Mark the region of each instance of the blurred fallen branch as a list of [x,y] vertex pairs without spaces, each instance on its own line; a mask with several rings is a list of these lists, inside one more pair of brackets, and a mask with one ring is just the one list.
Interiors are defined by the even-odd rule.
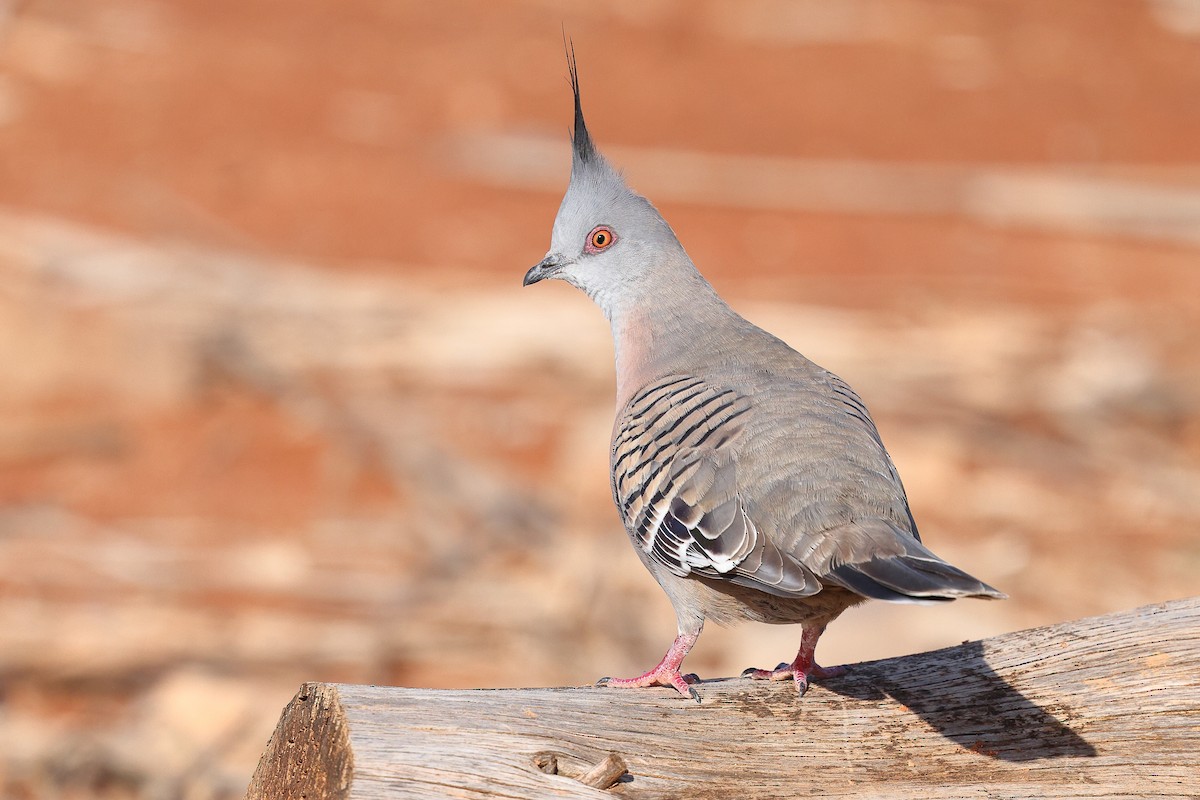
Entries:
[[1000,636],[937,651],[863,664],[799,698],[791,685],[731,679],[702,682],[703,705],[682,701],[669,689],[625,691],[597,688],[523,689],[448,691],[309,683],[286,708],[247,791],[246,798],[484,798],[597,797],[596,785],[628,797],[783,797],[802,791],[815,796],[962,797],[967,795],[1021,797],[1197,796],[1200,784],[1200,597]]

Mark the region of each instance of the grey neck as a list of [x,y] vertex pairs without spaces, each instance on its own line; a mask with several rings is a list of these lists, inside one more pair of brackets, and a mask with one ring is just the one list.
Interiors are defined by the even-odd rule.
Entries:
[[694,373],[708,358],[718,355],[697,349],[698,340],[709,342],[719,341],[721,332],[733,329],[741,319],[716,293],[712,286],[688,263],[686,279],[660,283],[652,297],[631,298],[631,302],[614,304],[606,310],[612,330],[616,363],[618,409],[622,407],[645,385],[665,375]]

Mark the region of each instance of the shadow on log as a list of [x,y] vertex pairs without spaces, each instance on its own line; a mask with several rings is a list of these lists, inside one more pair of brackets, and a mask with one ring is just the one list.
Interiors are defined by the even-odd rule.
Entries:
[[[908,658],[867,664],[827,686],[833,692],[860,700],[892,699],[927,723],[931,729],[961,746],[987,756],[1010,761],[1023,761],[1060,757],[1094,757],[1097,749],[1069,726],[1071,720],[1079,718],[1065,699],[1047,704],[1043,694],[1031,688],[1032,694],[1042,694],[1044,706],[1039,706],[989,666],[983,642],[966,642],[961,646]],[[1009,670],[1009,677],[1025,673]],[[1046,642],[1046,646],[1058,648],[1058,643]]]
[[920,798],[997,797],[1194,797],[1200,795],[1200,597],[991,638],[933,652],[855,665],[848,674],[815,686],[801,699],[789,682],[772,684],[733,678],[701,682],[702,705],[684,701],[670,689],[620,690],[596,688],[473,690],[460,691],[307,684],[286,708],[247,791],[247,798],[601,798],[770,798],[798,796]]

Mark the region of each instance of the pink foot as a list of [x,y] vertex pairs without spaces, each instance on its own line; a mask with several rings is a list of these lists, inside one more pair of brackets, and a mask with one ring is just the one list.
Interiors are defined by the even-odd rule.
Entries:
[[694,674],[682,675],[678,670],[664,669],[660,666],[638,677],[625,679],[601,678],[596,684],[614,688],[642,688],[659,685],[675,688],[682,696],[689,697],[699,703],[701,699],[697,690],[690,685],[698,681],[698,677]]
[[844,666],[826,668],[813,663],[807,670],[801,669],[794,664],[780,664],[775,670],[768,670],[751,668],[744,671],[741,675],[756,680],[765,680],[778,681],[790,678],[795,682],[798,692],[802,695],[807,691],[810,679],[821,680],[838,676],[844,674],[848,669]]
[[664,657],[656,667],[641,676],[626,679],[602,678],[596,684],[614,688],[641,688],[659,685],[675,688],[683,697],[689,697],[699,703],[701,699],[697,690],[690,685],[700,680],[694,674],[682,675],[679,668],[684,658],[698,638],[698,634],[679,634]]
[[790,664],[780,664],[775,670],[766,670],[751,668],[744,671],[742,676],[757,680],[767,680],[778,681],[792,678],[800,695],[807,691],[810,679],[820,680],[837,676],[845,673],[847,668],[843,666],[824,668],[815,663],[814,656],[816,644],[824,630],[824,625],[819,626],[805,626],[802,630],[801,646],[794,661]]

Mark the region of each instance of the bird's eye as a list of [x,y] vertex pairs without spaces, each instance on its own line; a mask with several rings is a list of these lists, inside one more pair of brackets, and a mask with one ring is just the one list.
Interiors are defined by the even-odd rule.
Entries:
[[601,225],[594,228],[588,237],[585,249],[587,253],[597,253],[611,246],[616,240],[616,236],[614,232],[606,226]]

